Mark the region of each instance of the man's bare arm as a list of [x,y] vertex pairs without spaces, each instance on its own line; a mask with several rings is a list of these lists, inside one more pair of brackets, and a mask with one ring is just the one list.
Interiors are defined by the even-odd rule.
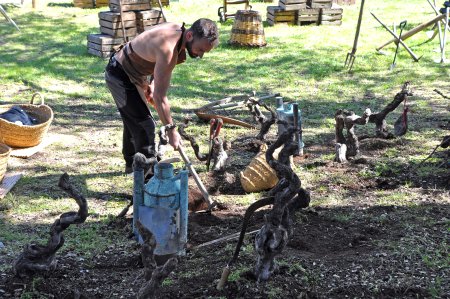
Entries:
[[[173,51],[167,50],[157,53],[154,75],[154,83],[153,98],[159,118],[164,125],[171,124],[173,123],[170,108],[170,104],[168,100],[167,93],[170,83],[172,72],[176,64],[177,57]],[[168,130],[169,143],[176,149],[177,149],[181,142],[181,138],[176,129]]]

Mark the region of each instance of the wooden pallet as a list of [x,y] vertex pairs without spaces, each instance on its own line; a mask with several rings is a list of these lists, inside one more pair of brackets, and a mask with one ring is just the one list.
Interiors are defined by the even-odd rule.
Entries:
[[308,6],[311,8],[331,8],[332,6],[332,0],[308,0]]
[[137,32],[141,33],[153,27],[153,26],[164,22],[164,19],[161,11],[160,10],[152,9],[153,10],[149,10],[136,12],[136,18],[137,18],[136,22]]
[[297,10],[305,9],[306,7],[307,1],[305,0],[280,0],[278,4],[279,7],[286,11]]
[[320,22],[321,25],[336,25],[338,26],[342,24],[342,20],[343,10],[342,8],[335,4],[334,4],[332,8],[325,8],[321,9],[321,13]]
[[297,11],[287,11],[278,6],[268,6],[267,9],[267,22],[269,25],[273,25],[279,23],[284,23],[290,25],[295,25],[297,22]]

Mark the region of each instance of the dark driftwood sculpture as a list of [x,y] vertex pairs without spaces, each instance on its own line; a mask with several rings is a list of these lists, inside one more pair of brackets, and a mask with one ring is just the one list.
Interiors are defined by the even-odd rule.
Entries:
[[213,159],[213,165],[212,170],[215,171],[224,171],[227,163],[228,161],[228,155],[226,151],[228,149],[226,148],[227,144],[226,142],[224,143],[221,138],[214,138],[213,143],[214,148],[212,157]]
[[68,174],[64,173],[60,178],[58,186],[68,193],[69,195],[75,199],[79,207],[78,212],[73,211],[64,213],[52,224],[50,231],[50,238],[46,246],[32,243],[25,246],[24,250],[15,261],[13,268],[14,274],[18,276],[31,275],[36,272],[47,271],[53,271],[56,267],[56,260],[54,259],[56,251],[64,245],[64,237],[62,232],[72,224],[80,224],[84,222],[88,215],[88,207],[87,202],[83,195],[70,183]]
[[[256,137],[256,139],[260,140],[261,141],[265,140],[266,136],[270,129],[270,128],[277,120],[278,119],[276,114],[275,111],[262,101],[260,100],[254,100],[248,102],[247,106],[256,121],[257,121],[261,124],[260,131]],[[269,111],[271,115],[270,119],[267,119],[261,111],[259,107],[260,106],[264,107],[267,111]]]
[[159,159],[163,159],[164,153],[165,155],[166,147],[165,147],[168,143],[168,139],[165,126],[161,126],[158,132],[159,142],[157,148],[157,156]]
[[200,149],[199,146],[194,137],[186,133],[185,130],[189,125],[189,122],[193,119],[190,117],[186,117],[183,123],[178,126],[178,131],[181,137],[184,139],[189,141],[193,149],[196,156],[199,161],[207,161],[208,157],[208,154],[204,154],[200,153]]
[[[266,159],[270,166],[276,171],[279,181],[275,187],[268,193],[275,198],[272,210],[265,216],[265,223],[255,237],[255,247],[257,254],[257,261],[254,270],[254,274],[258,281],[265,281],[271,276],[276,267],[275,262],[276,255],[280,254],[287,244],[289,236],[292,233],[291,228],[291,221],[289,214],[288,205],[300,191],[301,181],[291,168],[289,158],[292,155],[298,150],[298,143],[294,141],[294,134],[297,132],[298,128],[289,127],[287,131],[280,136],[274,144],[270,146],[266,153]],[[279,154],[278,161],[273,158],[274,151],[284,144],[283,148]]]
[[[226,151],[228,149],[226,140],[222,141],[222,138],[214,138],[213,143],[214,149],[213,153],[212,158],[214,164],[212,168],[215,171],[222,171],[226,165],[228,158]],[[186,133],[185,128],[187,128],[191,119],[190,117],[186,117],[183,124],[178,126],[178,131],[182,138],[189,141],[193,149],[196,156],[199,161],[207,161],[209,153],[205,154],[200,153],[199,146],[194,137]]]
[[137,219],[136,226],[141,236],[142,236],[143,242],[141,254],[142,260],[144,267],[144,277],[146,282],[140,289],[137,297],[138,299],[161,298],[159,290],[164,279],[175,269],[178,264],[177,258],[173,257],[167,260],[163,266],[157,266],[154,255],[154,250],[156,246],[156,240],[153,234]]
[[[249,221],[254,212],[260,208],[269,205],[273,205],[273,209],[265,217],[265,224],[258,233],[255,239],[255,243],[257,251],[257,262],[253,272],[254,277],[259,281],[267,280],[276,268],[274,261],[275,256],[279,254],[286,245],[290,234],[292,234],[290,214],[299,209],[309,207],[310,200],[310,196],[309,192],[302,188],[300,180],[290,167],[290,157],[297,149],[299,143],[292,141],[296,131],[294,127],[289,127],[266,152],[266,158],[269,164],[276,170],[279,181],[277,185],[269,192],[269,197],[262,198],[248,207],[244,216],[243,222],[238,242],[235,249],[233,256],[223,270],[222,276],[216,288],[221,290],[225,284],[233,264],[237,261]],[[274,160],[273,155],[274,151],[284,144],[284,148],[280,152],[278,156],[278,161]]]
[[369,118],[369,122],[375,124],[376,137],[383,138],[392,138],[395,136],[388,132],[385,118],[386,118],[387,114],[391,112],[397,108],[400,104],[406,100],[408,96],[412,96],[412,93],[410,89],[410,82],[406,82],[403,86],[401,91],[395,95],[394,100],[390,103],[381,111],[377,113],[371,114]]
[[[336,161],[341,163],[347,161],[347,157],[352,157],[359,156],[359,142],[357,137],[354,131],[354,124],[365,125],[368,121],[371,114],[370,109],[366,109],[362,117],[355,115],[352,111],[338,110],[335,115],[335,119],[336,125],[335,124],[336,136]],[[345,137],[343,133],[344,127],[347,131],[347,137]]]
[[[359,147],[359,140],[364,139],[369,137],[365,136],[358,138],[355,133],[354,128],[355,125],[364,125],[369,122],[375,124],[375,131],[376,137],[385,139],[390,138],[394,138],[394,135],[387,130],[386,115],[396,109],[401,103],[406,101],[408,96],[412,95],[410,88],[410,83],[406,82],[403,86],[401,91],[395,95],[394,100],[390,103],[381,111],[377,113],[371,113],[370,109],[366,109],[363,116],[355,115],[353,111],[337,110],[335,114],[335,128],[336,142],[335,149],[336,155],[335,160],[338,162],[345,162],[350,158],[358,157],[360,154]],[[395,135],[398,136],[405,134],[407,129],[407,107],[405,106],[403,113],[395,123]],[[343,132],[346,128],[347,133],[345,137]]]

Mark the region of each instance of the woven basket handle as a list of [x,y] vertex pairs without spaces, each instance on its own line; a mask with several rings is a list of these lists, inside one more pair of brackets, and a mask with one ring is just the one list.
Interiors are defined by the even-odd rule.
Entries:
[[44,103],[44,98],[42,94],[37,92],[38,93],[34,93],[31,99],[30,104],[34,104],[33,101],[34,103],[34,98],[38,95],[40,97],[41,101],[40,105],[43,105]]

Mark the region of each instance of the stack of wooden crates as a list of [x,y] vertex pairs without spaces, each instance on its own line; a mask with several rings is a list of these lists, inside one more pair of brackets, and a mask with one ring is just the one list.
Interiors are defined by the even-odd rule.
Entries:
[[83,8],[95,8],[104,7],[108,6],[108,0],[73,0],[73,3],[74,7]]
[[333,0],[279,0],[278,6],[267,6],[267,21],[269,25],[273,25],[277,23],[285,23],[291,25],[308,25],[312,24],[319,25],[342,25],[342,17],[343,9],[336,4],[333,4]]
[[[98,13],[100,29],[101,34],[89,34],[87,37],[87,43],[88,53],[99,57],[106,58],[110,56],[114,47],[118,46],[125,41],[123,32],[121,19],[123,19],[123,24],[125,29],[125,33],[128,41],[133,39],[137,35],[149,29],[156,24],[163,23],[164,19],[160,9],[152,9],[152,6],[159,8],[158,1],[140,0],[109,0],[109,5],[110,11],[103,11]],[[161,3],[168,4],[169,0],[163,0]],[[122,16],[120,12],[120,2],[122,6]],[[153,2],[157,3],[153,6]]]
[[352,5],[356,3],[356,0],[333,0],[333,3],[341,4]]

